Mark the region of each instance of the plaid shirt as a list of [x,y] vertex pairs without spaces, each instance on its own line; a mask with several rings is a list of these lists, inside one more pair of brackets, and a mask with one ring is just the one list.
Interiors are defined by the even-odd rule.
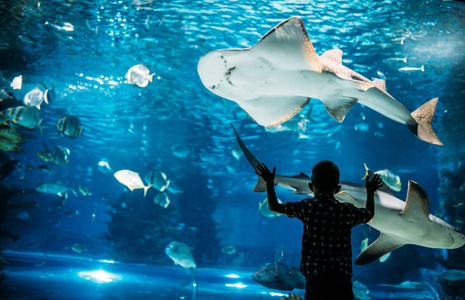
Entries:
[[316,198],[310,198],[297,202],[290,202],[285,204],[286,214],[291,218],[297,218],[303,222],[304,227],[302,239],[301,262],[301,271],[304,276],[318,275],[322,272],[340,270],[352,277],[351,228],[359,224],[369,222],[372,218],[371,212],[364,208],[358,208],[351,204],[338,202],[333,196],[325,195],[320,195]]

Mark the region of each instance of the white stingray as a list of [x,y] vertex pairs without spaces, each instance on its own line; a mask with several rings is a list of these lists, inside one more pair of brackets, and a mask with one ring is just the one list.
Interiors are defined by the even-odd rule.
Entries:
[[433,144],[442,145],[432,128],[431,123],[438,99],[434,98],[423,105],[411,114],[405,107],[386,92],[386,85],[383,79],[370,80],[342,65],[342,51],[338,49],[329,50],[318,57],[309,39],[302,21],[299,17],[293,17],[276,26],[261,38],[257,44],[250,48],[242,49],[225,49],[212,51],[200,58],[198,65],[198,73],[203,84],[214,94],[236,102],[259,124],[266,127],[276,126],[292,118],[314,98],[321,100],[329,114],[338,122],[342,122],[350,108],[357,102],[366,106],[391,119],[406,125],[420,139]]

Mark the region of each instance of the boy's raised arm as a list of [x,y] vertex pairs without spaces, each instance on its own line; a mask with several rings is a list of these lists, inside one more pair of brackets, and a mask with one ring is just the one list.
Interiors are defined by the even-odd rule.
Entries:
[[266,165],[263,163],[257,165],[257,169],[259,169],[255,173],[259,176],[265,181],[267,190],[268,205],[270,210],[271,211],[276,213],[285,214],[285,205],[278,202],[274,186],[275,173],[276,169],[274,166],[273,171],[274,172],[270,172]]
[[367,194],[366,209],[370,211],[370,212],[373,218],[375,213],[374,199],[374,195],[375,191],[379,189],[383,184],[382,180],[379,175],[380,174],[375,174],[371,181],[369,180],[369,176],[367,176],[365,185]]

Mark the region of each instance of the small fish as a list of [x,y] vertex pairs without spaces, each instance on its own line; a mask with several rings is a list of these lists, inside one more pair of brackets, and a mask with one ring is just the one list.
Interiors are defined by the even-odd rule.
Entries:
[[41,184],[34,189],[40,192],[45,193],[56,194],[60,196],[62,196],[70,189],[59,182],[47,182]]
[[420,67],[404,67],[397,70],[400,71],[409,72],[412,71],[420,71],[424,72],[424,67],[423,65]]
[[191,250],[187,245],[181,242],[176,241],[172,241],[174,242],[169,243],[167,247],[165,249],[165,254],[174,261],[175,265],[179,265],[187,269],[190,268],[196,268],[196,264],[192,255]]
[[37,126],[38,128],[42,120],[39,120],[39,111],[36,107],[22,106],[18,106],[16,107],[9,108],[4,111],[9,120],[16,124],[20,125],[27,128],[32,129]]
[[[10,101],[15,102],[17,101],[12,93],[9,92],[4,89],[1,89],[0,92],[0,102],[5,102]],[[3,107],[3,105],[1,109],[5,109],[8,107]],[[12,106],[16,106],[17,105],[12,105]],[[10,107],[12,107],[11,106],[7,106]]]
[[8,139],[4,138],[0,138],[0,150],[7,152],[11,152],[13,151],[18,152],[20,151],[20,147],[15,143]]
[[152,186],[161,192],[165,191],[165,189],[169,187],[170,182],[167,178],[166,174],[164,172],[160,171],[151,171],[144,177],[145,181],[147,184]]
[[[275,213],[271,211],[270,211],[268,203],[268,198],[265,198],[263,201],[258,204],[258,210],[262,216],[267,218],[280,217],[281,215],[282,214]],[[277,202],[282,203],[282,202],[279,198]]]
[[92,193],[88,191],[87,187],[83,186],[80,186],[78,187],[79,193],[80,191],[83,196],[88,196],[92,195]]
[[358,281],[354,281],[353,284],[353,292],[356,299],[365,300],[372,299],[371,294],[367,286],[363,284]]
[[87,252],[87,247],[85,245],[79,244],[75,243],[77,244],[75,244],[70,248],[75,252],[81,254]]
[[[383,169],[385,170],[380,170],[373,173],[379,174],[385,184],[391,189],[397,192],[401,191],[401,181],[399,176],[393,173],[387,169]],[[361,179],[365,179],[367,177],[369,173],[369,169],[365,163],[364,165],[366,170],[365,176]]]
[[224,254],[231,255],[237,252],[237,249],[233,246],[229,245],[231,246],[223,246],[221,249],[222,253]]
[[103,173],[108,173],[112,171],[112,169],[109,164],[109,162],[105,159],[103,159],[98,162],[98,170],[102,172]]
[[16,217],[17,219],[22,221],[26,221],[30,219],[30,215],[26,211],[22,211],[20,212],[16,215]]
[[68,216],[71,217],[71,216],[75,216],[79,215],[79,211],[77,210],[71,210],[69,211],[68,211],[65,213],[67,217]]
[[231,149],[231,153],[236,160],[240,160],[240,159],[243,154],[242,150],[237,145],[235,146]]
[[162,193],[160,193],[156,196],[155,196],[153,200],[155,204],[156,204],[164,208],[166,208],[169,206],[170,202],[168,195],[164,192]]
[[360,122],[362,123],[358,123],[354,125],[354,129],[358,131],[367,132],[369,131],[369,125],[368,123]]
[[45,89],[44,96],[43,95],[44,101],[48,104],[49,104],[53,103],[56,97],[56,94],[54,90],[54,86],[52,82],[51,85],[51,89],[48,89],[43,82],[42,84]]
[[49,167],[45,165],[39,165],[37,168],[42,171],[46,173],[50,173],[51,171]]
[[22,75],[19,76],[15,77],[11,83],[11,85],[9,85],[13,88],[11,89],[18,89],[20,90],[22,86]]
[[401,58],[397,58],[393,57],[395,58],[388,58],[383,61],[404,61],[402,62],[407,63],[407,57]]
[[130,68],[125,76],[129,85],[130,84],[136,85],[140,87],[145,87],[147,86],[149,82],[153,82],[153,77],[156,73],[150,74],[149,70],[146,66],[142,64],[138,64]]
[[23,142],[20,132],[19,132],[14,128],[3,128],[1,129],[0,130],[0,138],[4,138],[10,140],[12,143],[17,144]]
[[114,174],[115,178],[121,183],[126,186],[132,191],[135,189],[140,189],[140,188],[144,189],[144,196],[146,195],[147,191],[151,186],[152,185],[145,186],[140,177],[138,173],[128,170],[120,170]]
[[78,117],[71,115],[70,115],[60,119],[57,123],[57,128],[59,133],[62,133],[67,136],[72,138],[76,138],[78,136],[82,134],[83,130],[81,127],[81,124]]
[[48,152],[40,151],[36,153],[39,158],[47,162],[51,161],[51,154]]
[[40,159],[41,159],[47,162],[52,162],[58,166],[62,166],[68,163],[69,161],[70,151],[68,148],[60,146],[55,146],[53,150],[49,151],[47,148],[45,151],[39,152],[36,153]]
[[59,166],[62,166],[68,163],[70,154],[70,150],[68,148],[60,146],[55,146],[51,153],[52,162]]
[[26,94],[23,100],[23,102],[26,106],[35,107],[40,110],[40,106],[44,100],[44,94],[38,85],[37,87],[30,91]]
[[449,270],[448,270],[439,276],[442,279],[449,281],[460,281],[465,280],[465,270],[453,269]]
[[186,146],[182,144],[176,144],[178,145],[173,145],[171,149],[173,155],[180,158],[185,158],[189,155],[190,151],[190,149]]
[[386,77],[382,72],[378,71],[377,70],[378,77],[379,75],[381,79],[385,80],[386,78]]

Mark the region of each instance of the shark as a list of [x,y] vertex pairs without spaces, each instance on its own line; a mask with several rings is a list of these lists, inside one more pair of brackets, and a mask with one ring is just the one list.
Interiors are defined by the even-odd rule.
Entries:
[[285,122],[301,111],[312,98],[319,99],[334,120],[342,122],[350,109],[357,103],[361,104],[372,109],[388,118],[405,125],[420,139],[435,145],[442,145],[431,124],[437,104],[438,98],[431,99],[411,113],[386,91],[386,83],[384,79],[376,79],[372,81],[342,64],[343,50],[335,49],[324,52],[321,56],[317,55],[307,33],[301,17],[294,16],[280,23],[263,36],[253,47],[242,49],[223,49],[211,51],[199,59],[197,70],[202,83],[211,92],[221,97],[235,102],[256,122],[265,127],[273,127]]
[[[406,201],[397,198],[385,183],[375,194],[375,216],[368,224],[380,232],[379,237],[358,256],[354,263],[358,265],[368,264],[393,251],[407,244],[411,244],[430,248],[445,249],[454,249],[462,247],[465,243],[465,235],[457,228],[430,213],[429,199],[425,190],[417,183],[410,180],[408,186]],[[366,186],[348,182],[340,181],[341,191],[334,196],[339,202],[348,202],[360,208],[366,206]],[[303,173],[293,176],[288,176],[276,174],[274,184],[292,190],[297,194],[314,196],[309,187],[312,178]],[[246,158],[253,168],[258,171],[257,166],[260,162],[245,145],[233,127],[238,143]],[[266,192],[266,183],[260,177],[252,190],[256,192]],[[370,177],[374,176],[373,171],[368,171]]]

